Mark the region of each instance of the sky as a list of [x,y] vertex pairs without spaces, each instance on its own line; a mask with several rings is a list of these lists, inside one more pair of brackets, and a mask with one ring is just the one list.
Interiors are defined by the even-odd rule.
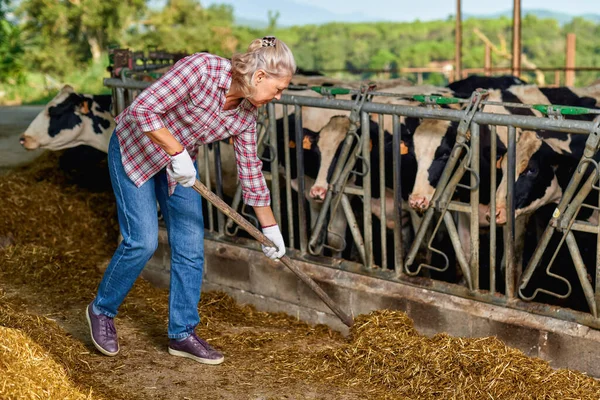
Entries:
[[[371,18],[392,21],[412,21],[416,19],[424,20],[444,19],[449,15],[455,13],[455,0],[449,0],[326,0],[291,0],[297,3],[320,7],[339,14],[352,14],[359,13]],[[592,14],[600,14],[600,0],[521,0],[521,8],[526,9],[542,9],[576,15],[591,13]],[[513,0],[462,0],[462,14],[492,14],[512,9]],[[233,4],[237,1],[219,0],[200,0],[202,4],[227,3]],[[251,3],[255,0],[243,0]]]

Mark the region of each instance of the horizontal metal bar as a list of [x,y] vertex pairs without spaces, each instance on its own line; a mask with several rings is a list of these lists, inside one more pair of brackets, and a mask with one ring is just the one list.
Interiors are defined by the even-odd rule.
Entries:
[[[473,118],[473,122],[483,125],[507,125],[528,129],[544,129],[570,133],[589,134],[593,127],[593,122],[574,120],[560,120],[531,116],[497,114],[478,112]],[[363,104],[362,111],[370,113],[397,115],[419,118],[430,118],[454,121],[460,121],[464,115],[463,111],[447,109],[436,109],[424,107],[385,104],[373,102]],[[355,102],[347,100],[317,98],[297,95],[283,95],[281,99],[275,102],[281,104],[290,104],[303,106],[345,110],[350,110]]]
[[[481,112],[475,114],[473,121],[479,124],[498,125],[510,125],[527,129],[544,129],[571,133],[588,134],[593,126],[593,122],[574,120],[559,120],[530,116],[495,114]],[[369,113],[379,113],[420,118],[432,118],[455,121],[460,121],[464,115],[462,111],[446,109],[435,109],[424,107],[385,104],[369,102],[364,104],[362,110]],[[353,107],[354,102],[349,100],[327,99],[293,95],[283,95],[280,101],[274,101],[274,103],[334,109],[349,110]],[[121,87],[137,89],[144,89],[151,85],[151,82],[143,82],[131,80],[124,81],[116,78],[105,78],[104,85],[108,87]]]

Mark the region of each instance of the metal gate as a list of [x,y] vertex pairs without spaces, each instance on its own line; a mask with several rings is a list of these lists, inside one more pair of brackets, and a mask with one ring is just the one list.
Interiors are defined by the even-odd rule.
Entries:
[[[259,110],[259,153],[269,147],[270,158],[262,161],[270,167],[270,174],[265,174],[270,182],[274,213],[280,224],[285,225],[291,256],[318,262],[327,247],[323,240],[328,228],[328,217],[339,211],[344,215],[364,273],[387,279],[476,300],[578,322],[591,327],[600,328],[597,310],[600,305],[600,274],[597,268],[592,283],[588,280],[572,231],[580,231],[595,235],[600,243],[600,226],[576,220],[577,212],[590,191],[596,189],[600,168],[593,158],[600,144],[599,117],[593,122],[556,118],[557,114],[571,112],[567,109],[548,107],[544,111],[554,118],[486,113],[481,111],[481,106],[487,104],[484,92],[475,92],[461,110],[439,108],[435,106],[450,100],[427,96],[415,98],[424,102],[423,106],[390,105],[369,101],[373,95],[384,95],[365,88],[355,91],[344,89],[318,88],[325,96],[321,98],[287,95]],[[514,194],[517,129],[545,130],[589,135],[584,156],[524,272],[515,252],[515,225]],[[401,214],[411,210],[402,200],[400,191],[401,161],[400,129],[402,119],[408,117],[459,122],[456,142],[433,197],[431,206],[414,226],[414,239],[409,248],[403,248],[403,233],[407,230]],[[306,192],[303,156],[303,110],[307,107],[341,110],[349,116],[351,124],[342,146],[338,161],[332,173],[327,194],[314,224],[307,224],[310,212],[305,197]],[[498,127],[506,127],[508,134],[507,158],[508,170],[507,223],[503,229],[503,259],[497,260],[496,254],[498,239],[494,217],[490,220],[489,257],[486,261],[489,277],[489,289],[481,290],[479,286],[481,269],[479,227],[480,127],[488,125],[494,137]],[[519,291],[529,284],[534,270],[545,267],[539,262],[553,232],[560,232],[569,249],[591,313],[531,302]],[[443,225],[447,231],[463,278],[462,282],[450,283],[428,277],[431,266],[416,259],[424,251],[438,252],[428,238]],[[371,173],[375,167],[379,169],[380,188],[381,228],[377,234],[382,238],[387,236],[385,185],[386,174],[392,174],[393,188],[393,261],[385,256],[389,249],[385,239],[376,244],[373,239]],[[387,172],[381,156],[379,165],[370,165],[369,122],[371,118],[379,122],[379,154],[384,155],[383,116],[391,116],[393,123],[393,169]],[[114,91],[114,115],[121,112],[149,83],[111,77],[103,82]],[[220,154],[226,144],[217,143],[210,149],[204,146],[200,163],[201,177],[214,172],[216,194],[223,196],[222,164]],[[223,241],[239,234],[232,221],[227,221],[209,209],[208,229],[217,233]],[[456,219],[459,214],[470,216],[470,254],[464,254],[456,226]],[[453,192],[464,174],[470,175],[470,203],[453,201]],[[276,105],[286,117],[293,109],[295,138],[290,138],[290,125],[287,118],[283,118],[283,131],[276,130]],[[356,186],[348,182],[356,164],[362,164],[363,186]],[[492,167],[490,214],[496,215],[496,175]],[[240,187],[231,197],[231,205],[252,219],[241,204],[241,191]],[[357,219],[350,197],[362,199],[362,219]],[[283,154],[278,153],[278,140],[296,142],[295,148],[285,145]],[[296,159],[297,180],[293,181],[290,174],[292,154]],[[341,100],[333,97],[337,94],[355,94],[356,100]],[[497,280],[504,280],[505,291],[501,293],[495,291]],[[373,263],[374,250],[382,253],[380,266]],[[493,139],[489,159],[496,159],[496,145]],[[587,168],[594,171],[580,187]],[[503,276],[497,276],[497,266],[500,262],[503,266]],[[600,264],[600,245],[597,250],[596,267]],[[336,265],[343,269],[348,262],[342,261]]]

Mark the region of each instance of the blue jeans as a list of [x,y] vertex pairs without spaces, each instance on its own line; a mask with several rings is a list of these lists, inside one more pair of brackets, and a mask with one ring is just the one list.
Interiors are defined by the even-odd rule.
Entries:
[[168,337],[174,339],[187,337],[199,322],[198,306],[203,275],[204,257],[204,229],[201,196],[192,189],[177,185],[173,195],[169,196],[166,171],[162,170],[138,188],[127,176],[122,164],[118,138],[113,134],[110,140],[108,154],[109,169],[112,186],[115,193],[120,231],[123,238],[102,278],[94,304],[105,315],[113,317],[144,267],[158,247],[158,236],[157,199],[166,224],[171,254]]

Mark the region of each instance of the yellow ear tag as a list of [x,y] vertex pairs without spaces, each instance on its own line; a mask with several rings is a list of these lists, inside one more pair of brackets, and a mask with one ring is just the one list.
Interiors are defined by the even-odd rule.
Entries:
[[303,149],[308,150],[310,150],[311,146],[311,142],[309,137],[308,136],[304,136],[302,144]]
[[404,142],[405,141],[401,141],[400,146],[400,154],[403,155],[407,155],[409,153],[409,149],[408,148]]
[[296,145],[295,141],[291,140],[290,139],[289,146],[291,148],[296,148]]
[[89,112],[89,104],[87,100],[84,100],[79,111],[83,114],[88,114]]

